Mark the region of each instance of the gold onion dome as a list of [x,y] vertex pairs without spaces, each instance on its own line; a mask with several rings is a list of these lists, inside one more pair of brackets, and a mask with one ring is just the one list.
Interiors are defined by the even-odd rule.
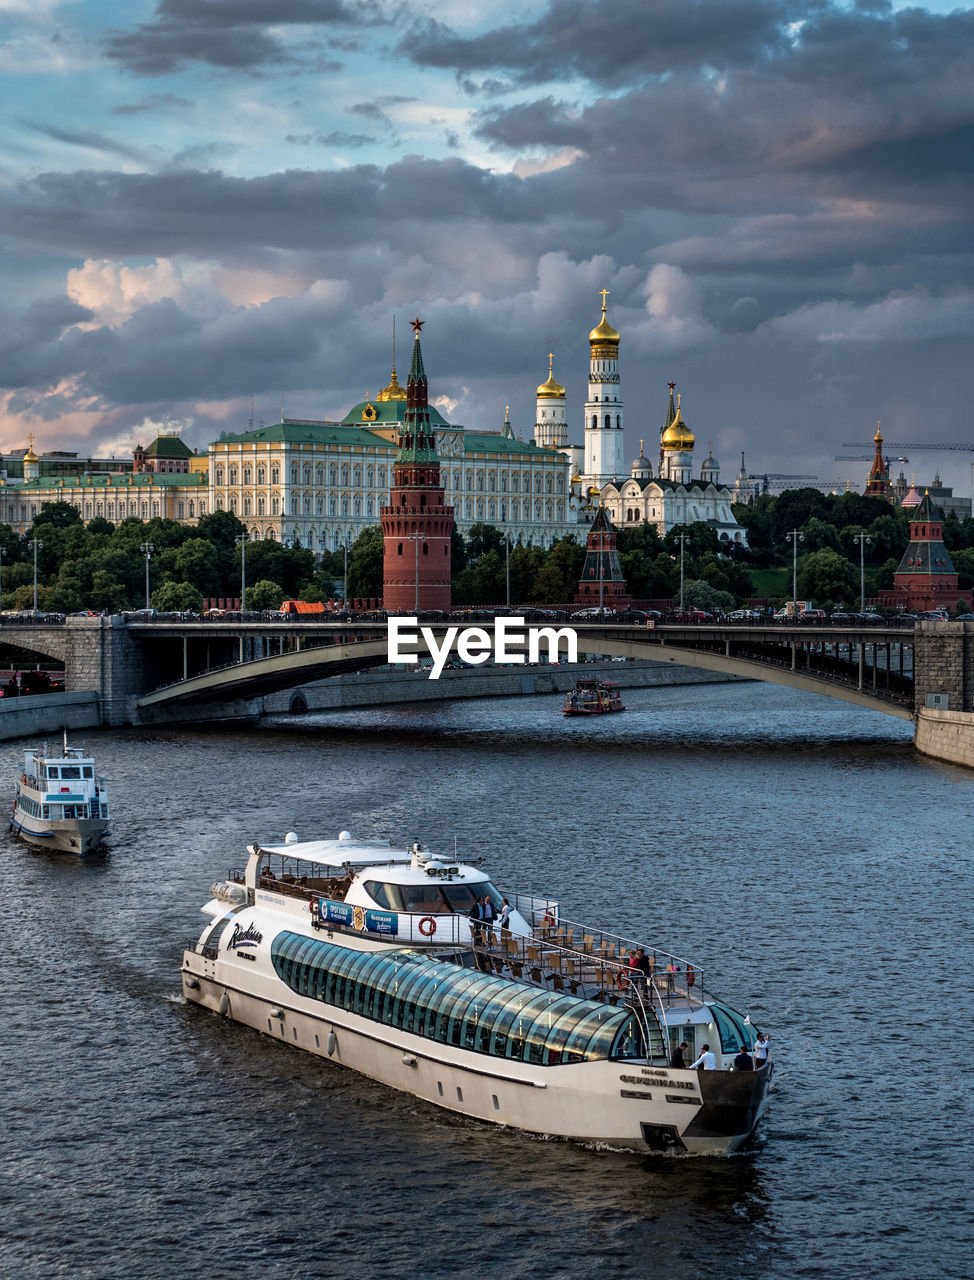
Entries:
[[536,394],[538,398],[555,398],[564,399],[566,395],[566,391],[564,387],[554,379],[553,370],[553,354],[549,352],[549,375],[547,381],[537,387]]
[[31,446],[25,454],[23,460],[26,463],[38,462],[39,458]]
[[398,383],[396,367],[393,364],[391,374],[391,380],[389,384],[377,394],[376,398],[377,402],[400,401],[405,401],[407,398],[407,391]]
[[606,316],[606,306],[605,297],[603,297],[602,310],[602,317],[599,325],[590,332],[589,339],[591,345],[607,345],[619,347],[620,335],[608,322]]
[[662,447],[669,450],[688,451],[694,448],[695,438],[692,432],[682,418],[682,413],[678,403],[676,416],[663,433],[661,439]]

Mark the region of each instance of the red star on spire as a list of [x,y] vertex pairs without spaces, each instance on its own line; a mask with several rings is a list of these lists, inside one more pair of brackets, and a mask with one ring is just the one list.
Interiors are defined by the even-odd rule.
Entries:
[[421,320],[417,317],[410,323],[414,333],[418,335],[425,322]]

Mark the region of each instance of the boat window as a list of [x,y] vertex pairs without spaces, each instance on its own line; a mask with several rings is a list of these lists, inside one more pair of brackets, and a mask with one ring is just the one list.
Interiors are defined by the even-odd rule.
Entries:
[[430,1039],[492,1056],[530,1062],[542,1066],[637,1055],[642,1041],[631,1011],[548,991],[411,952],[357,952],[317,939],[285,931],[275,936],[270,951],[275,970],[290,989]]
[[453,912],[468,913],[473,904],[475,898],[481,898],[486,894],[490,899],[496,911],[500,911],[502,904],[502,896],[488,880],[473,884],[448,883],[440,886]]
[[387,910],[400,911],[407,910],[403,899],[401,886],[377,881],[367,881],[364,885],[365,890],[374,901]]
[[405,908],[406,912],[434,914],[448,913],[452,910],[450,906],[444,899],[439,886],[418,884],[401,886],[401,891],[405,898],[406,904]]
[[93,778],[93,766],[83,766],[83,774],[84,778],[89,779]]
[[61,766],[61,779],[81,779],[81,770],[79,766]]
[[746,1029],[740,1016],[725,1006],[714,1002],[710,1007],[716,1023],[721,1042],[722,1052],[727,1053],[736,1053],[743,1047],[750,1047],[750,1042],[747,1036]]
[[59,776],[59,769],[55,766],[49,766],[46,770],[46,777],[53,779],[57,779]]

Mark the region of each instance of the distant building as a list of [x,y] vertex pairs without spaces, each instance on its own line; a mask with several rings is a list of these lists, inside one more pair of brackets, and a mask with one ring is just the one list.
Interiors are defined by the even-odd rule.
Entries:
[[609,520],[605,509],[600,507],[588,532],[586,554],[575,602],[581,606],[599,607],[614,610],[625,610],[633,603],[622,571],[617,548],[617,534]]
[[930,496],[928,492],[911,514],[910,542],[894,575],[893,590],[878,593],[881,605],[908,611],[953,607],[960,598],[971,604],[972,590],[958,588],[958,576],[943,540],[943,515]]
[[133,452],[134,470],[137,474],[148,473],[188,474],[190,470],[190,462],[195,453],[179,437],[175,432],[158,436],[147,448],[140,443]]
[[877,497],[889,502],[893,502],[892,489],[889,473],[889,465],[882,452],[883,437],[877,425],[877,431],[874,437],[875,449],[875,455],[868,474],[865,492],[867,496]]
[[[943,486],[938,469],[932,482],[918,487],[926,491],[945,517],[953,514],[959,521],[972,516],[972,499],[954,496],[952,487]],[[905,475],[902,470],[891,486],[892,501],[898,505],[908,507],[919,503],[920,497],[916,483],[908,483]]]
[[[24,533],[45,504],[65,502],[74,507],[85,524],[95,517],[118,523],[127,518],[146,520],[159,517],[193,524],[208,511],[208,478],[205,472],[134,472],[134,462],[111,460],[112,471],[92,468],[90,459],[78,459],[75,466],[75,455],[52,454],[36,455],[32,444],[22,456],[23,479],[0,478],[0,519],[18,532]],[[143,451],[147,456],[157,441]]]

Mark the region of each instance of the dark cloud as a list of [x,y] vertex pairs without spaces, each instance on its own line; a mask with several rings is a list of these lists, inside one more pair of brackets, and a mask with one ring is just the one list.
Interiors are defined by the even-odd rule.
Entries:
[[143,113],[153,113],[171,109],[188,108],[194,106],[194,102],[170,93],[163,93],[149,96],[137,103],[127,103],[119,104],[112,108],[113,114],[126,115],[133,115]]
[[37,121],[23,119],[19,122],[25,128],[55,140],[69,145],[142,162],[146,161],[146,153],[142,150],[89,131],[73,130]]
[[[249,68],[262,71],[293,62],[298,54],[277,32],[282,27],[307,26],[318,27],[371,25],[381,20],[382,12],[377,0],[345,4],[344,0],[159,0],[154,20],[127,31],[117,31],[108,38],[105,48],[107,56],[137,75],[163,75],[195,61],[226,69]],[[332,61],[324,65],[332,70],[341,65]]]
[[338,131],[332,131],[328,133],[318,132],[300,135],[286,135],[286,142],[295,145],[316,145],[332,147],[344,147],[357,148],[377,142],[375,136]]
[[786,23],[792,20],[797,6],[782,0],[691,0],[647,6],[644,0],[554,0],[537,21],[498,28],[473,38],[461,37],[434,19],[416,21],[399,44],[399,51],[421,65],[455,69],[459,73],[494,70],[510,71],[521,84],[580,78],[612,86],[688,68],[720,69],[760,61],[787,47]]
[[540,146],[553,148],[586,146],[590,141],[590,133],[565,104],[556,102],[551,96],[508,108],[482,112],[476,131],[478,135],[514,150]]

